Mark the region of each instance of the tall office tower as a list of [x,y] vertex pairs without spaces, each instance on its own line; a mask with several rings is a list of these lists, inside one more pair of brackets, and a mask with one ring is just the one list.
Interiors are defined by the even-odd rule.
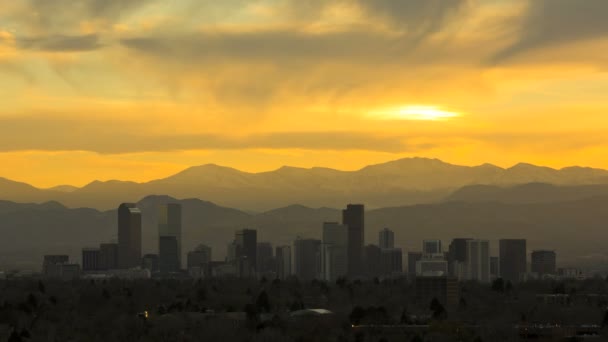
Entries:
[[288,278],[291,274],[291,263],[292,265],[291,256],[291,246],[277,246],[276,249],[276,275],[278,279],[284,279]]
[[363,263],[364,237],[364,205],[360,204],[349,204],[346,209],[344,209],[342,213],[343,217],[343,224],[348,226],[348,241],[347,245],[348,265],[348,275],[353,276],[358,276],[363,275],[364,271]]
[[507,281],[516,282],[520,282],[521,276],[525,274],[527,270],[527,262],[526,239],[503,239],[499,241],[500,267],[501,277]]
[[417,262],[421,260],[424,253],[420,252],[408,252],[408,278],[412,279],[416,276]]
[[403,273],[402,260],[402,250],[399,248],[392,248],[388,249],[381,249],[381,268],[383,275],[389,276],[392,275],[397,275]]
[[294,255],[294,268],[295,274],[301,281],[309,281],[317,278],[321,270],[320,265],[320,255],[321,241],[316,239],[304,239],[298,238],[294,243],[295,252]]
[[549,275],[556,275],[556,255],[555,251],[543,250],[532,251],[531,258],[531,271],[536,273],[540,276]]
[[421,276],[415,278],[415,290],[417,299],[422,303],[430,303],[435,298],[440,301],[441,304],[448,307],[455,307],[459,302],[459,290],[458,281],[456,278],[444,276]]
[[102,269],[101,256],[101,252],[99,248],[83,248],[82,251],[82,271],[86,272],[89,271],[97,271]]
[[118,243],[101,243],[100,246],[100,270],[111,270],[118,269]]
[[123,269],[135,268],[141,265],[142,236],[141,213],[140,209],[133,203],[122,203],[118,209],[118,268]]
[[201,267],[212,262],[212,251],[211,247],[202,244],[198,246],[192,251],[188,252],[187,257],[187,268],[189,269],[193,267]]
[[158,213],[159,259],[159,263],[160,271],[164,273],[169,272],[176,272],[180,270],[182,265],[181,241],[182,239],[182,208],[180,204],[176,203],[167,203],[159,206]]
[[424,240],[423,243],[423,254],[425,257],[428,256],[436,257],[443,253],[442,249],[441,240]]
[[394,232],[387,228],[385,228],[379,232],[379,247],[382,249],[390,249],[394,248]]
[[491,280],[494,280],[500,277],[500,272],[499,257],[490,257],[490,272]]
[[364,253],[366,269],[367,270],[366,275],[371,278],[378,277],[382,275],[382,255],[380,247],[376,245],[371,244],[366,246],[365,247],[365,253]]
[[61,274],[61,265],[69,263],[69,255],[45,255],[43,260],[42,271],[45,277],[59,277]]
[[348,241],[348,226],[340,224],[336,222],[325,222],[323,225],[323,236],[321,254],[321,263],[322,279],[333,282],[337,280],[338,278],[346,276],[348,272],[348,257],[347,253]]
[[272,244],[269,242],[257,242],[257,264],[256,269],[259,274],[264,274],[275,271],[274,258]]
[[449,246],[448,259],[448,271],[449,275],[455,277],[459,277],[461,269],[463,268],[466,262],[467,245],[467,241],[473,240],[469,238],[457,238],[453,239]]
[[235,233],[236,255],[237,262],[241,268],[241,276],[252,275],[255,273],[255,268],[257,264],[257,231],[252,229],[243,229]]
[[489,240],[468,240],[466,243],[466,269],[467,279],[486,283],[490,282],[490,261]]
[[159,256],[156,254],[145,254],[142,258],[142,269],[146,269],[153,273],[159,271]]

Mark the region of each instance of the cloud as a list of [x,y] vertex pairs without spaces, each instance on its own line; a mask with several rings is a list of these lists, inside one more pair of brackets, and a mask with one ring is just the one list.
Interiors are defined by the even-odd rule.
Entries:
[[18,40],[18,47],[22,49],[31,50],[37,50],[53,52],[71,52],[96,50],[102,46],[99,41],[98,35],[94,34],[90,34],[86,35],[73,36],[59,35],[46,36],[27,38],[22,38]]
[[326,131],[306,132],[302,131],[259,133],[242,136],[228,136],[204,133],[198,134],[162,134],[145,132],[148,127],[144,124],[139,125],[136,121],[112,122],[108,120],[88,120],[48,119],[40,117],[18,118],[0,118],[0,152],[8,152],[32,150],[49,151],[88,151],[103,154],[118,154],[140,152],[161,152],[182,150],[263,149],[354,150],[393,152],[409,151],[431,147],[427,144],[408,144],[406,136],[384,136],[364,132]]
[[529,51],[546,47],[602,37],[608,37],[608,22],[607,18],[608,8],[608,1],[602,0],[586,0],[582,1],[562,0],[530,0],[528,8],[521,17],[521,25],[518,38],[513,44],[495,54],[492,59],[493,62],[500,62]]

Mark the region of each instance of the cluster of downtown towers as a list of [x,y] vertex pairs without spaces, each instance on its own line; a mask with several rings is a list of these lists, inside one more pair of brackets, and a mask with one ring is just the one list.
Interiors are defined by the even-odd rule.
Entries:
[[[365,245],[364,237],[365,225],[365,207],[360,204],[349,204],[342,212],[342,222],[324,222],[322,229],[322,239],[298,238],[293,242],[294,254],[290,245],[277,247],[274,254],[270,243],[257,241],[257,230],[245,229],[236,232],[234,241],[229,244],[225,262],[211,261],[211,248],[202,245],[188,253],[187,267],[190,275],[201,276],[233,275],[239,277],[272,276],[283,279],[293,274],[303,280],[320,279],[334,282],[342,277],[365,277],[398,276],[403,274],[402,259],[402,249],[394,247],[394,232],[387,228],[379,231],[379,245]],[[130,269],[142,267],[165,274],[178,273],[182,267],[182,209],[180,204],[172,203],[161,205],[158,212],[159,254],[142,256],[142,213],[134,203],[122,203],[118,209],[118,244],[103,244],[95,251],[83,250],[83,271],[91,271],[105,269]],[[500,258],[491,258],[488,241],[459,238],[452,241],[448,252],[443,253],[440,240],[424,240],[423,252],[408,252],[408,274],[414,276],[449,276],[486,282],[499,276],[509,281],[519,281],[527,270],[526,239],[510,239],[500,240]],[[555,254],[550,251],[539,251],[532,254],[532,270],[544,274],[555,273]]]

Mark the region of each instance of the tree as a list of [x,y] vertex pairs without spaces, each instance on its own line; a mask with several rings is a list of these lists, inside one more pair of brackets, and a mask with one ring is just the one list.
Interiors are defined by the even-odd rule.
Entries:
[[443,306],[437,298],[433,298],[430,305],[430,310],[432,311],[434,320],[435,319],[440,320],[444,319],[447,315],[445,308]]
[[266,291],[262,291],[259,295],[256,301],[256,309],[262,312],[270,312],[271,308],[271,307],[268,295],[267,295]]
[[502,278],[498,278],[494,280],[491,287],[493,291],[500,292],[504,292],[505,290],[505,286],[504,281]]

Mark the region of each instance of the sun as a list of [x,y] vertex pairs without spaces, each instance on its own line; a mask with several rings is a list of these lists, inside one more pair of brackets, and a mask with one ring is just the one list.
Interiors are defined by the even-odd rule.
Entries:
[[390,120],[413,120],[436,121],[447,120],[461,116],[461,114],[457,112],[445,110],[438,106],[416,105],[407,105],[409,106],[393,107],[371,112],[371,116],[379,119]]

